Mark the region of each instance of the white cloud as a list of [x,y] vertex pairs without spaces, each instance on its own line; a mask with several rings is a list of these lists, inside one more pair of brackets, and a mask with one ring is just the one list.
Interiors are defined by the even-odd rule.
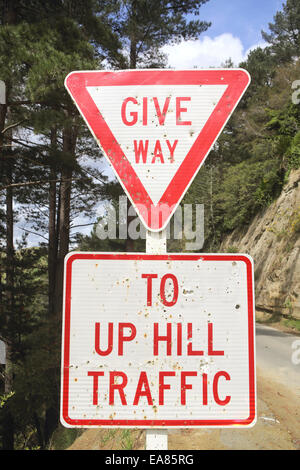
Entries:
[[245,59],[250,51],[259,46],[261,47],[265,47],[264,43],[254,45],[245,51],[241,39],[232,35],[231,33],[225,33],[213,38],[206,36],[198,40],[194,40],[182,41],[181,43],[173,45],[167,45],[162,48],[163,52],[167,54],[170,67],[178,69],[192,69],[195,67],[199,68],[216,67],[220,67],[223,62],[230,58],[236,67]]

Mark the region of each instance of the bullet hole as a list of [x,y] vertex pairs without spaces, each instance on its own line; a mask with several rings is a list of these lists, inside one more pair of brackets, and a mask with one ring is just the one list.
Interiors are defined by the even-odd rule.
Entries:
[[240,307],[240,305],[238,303],[235,307],[235,309],[239,309]]

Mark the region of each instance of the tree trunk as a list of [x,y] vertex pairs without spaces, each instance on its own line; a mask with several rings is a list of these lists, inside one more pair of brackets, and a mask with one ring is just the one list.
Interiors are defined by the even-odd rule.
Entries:
[[[59,206],[56,201],[57,195],[56,183],[57,173],[55,161],[51,162],[49,190],[49,200],[48,245],[48,319],[49,331],[48,335],[49,347],[49,355],[53,355],[53,344],[51,344],[53,337],[52,331],[57,328],[56,304],[55,300],[56,288],[56,273],[58,244],[59,244],[57,228],[57,221],[58,217],[56,211],[59,211]],[[44,433],[42,433],[41,427],[37,428],[38,418],[36,415],[36,424],[39,440],[43,440],[43,446],[48,442],[57,425],[58,415],[57,388],[57,373],[51,369],[47,372],[52,377],[51,384],[52,389],[51,394],[54,403],[46,409],[44,428]],[[55,129],[51,129],[51,158],[53,158],[57,149],[57,133]]]
[[[6,183],[8,187],[6,190],[6,284],[5,288],[6,292],[6,317],[5,321],[7,330],[11,333],[10,323],[14,314],[14,257],[13,226],[14,221],[13,212],[13,189],[9,186],[12,182],[12,163],[7,161],[6,168]],[[3,450],[14,450],[14,424],[13,417],[8,405],[5,405],[4,414],[4,423],[3,446]],[[5,381],[5,385],[4,389],[6,395],[13,391],[13,363],[12,356],[13,350],[12,346],[13,334],[11,338],[7,338],[6,347]]]
[[[53,317],[54,307],[55,281],[55,270],[57,258],[57,250],[58,244],[56,226],[56,182],[57,174],[56,167],[55,163],[52,163],[50,173],[49,196],[49,215],[48,236],[49,240],[48,253],[48,300],[49,317]],[[54,155],[57,143],[56,139],[57,137],[54,128],[51,132],[51,149]]]
[[131,39],[130,48],[130,69],[136,69],[137,61],[137,46],[136,42],[134,38]]
[[130,69],[136,69],[137,63],[137,40],[136,35],[135,26],[138,22],[137,3],[135,0],[133,0],[131,4],[131,13],[130,15],[131,19],[131,23],[130,44]]
[[[13,195],[12,188],[8,187],[6,190],[6,288],[7,298],[6,325],[10,331],[9,325],[14,313],[14,255],[13,232]],[[12,338],[8,338],[8,342],[6,344],[6,359],[5,382],[5,393],[11,393],[13,385],[12,362],[11,359],[12,354],[11,343]],[[7,185],[11,184],[12,180],[12,169],[8,163],[6,171],[7,176],[6,181]]]
[[[69,250],[70,222],[70,210],[71,194],[72,180],[71,182],[73,171],[70,163],[63,167],[61,174],[61,179],[59,199],[58,230],[59,246],[56,267],[56,277],[55,300],[55,313],[57,318],[61,319],[63,291],[63,281],[64,259]],[[73,129],[68,126],[65,128],[63,138],[63,150],[64,154],[69,156],[70,159],[75,157],[74,156],[76,145],[76,135]]]
[[[77,132],[74,127],[67,125],[64,130],[63,135],[63,152],[68,161],[63,167],[61,173],[61,180],[59,192],[59,201],[57,210],[56,228],[54,232],[55,216],[55,212],[53,212],[54,198],[54,188],[49,196],[51,199],[51,213],[52,221],[49,220],[49,251],[50,249],[50,228],[51,230],[51,252],[54,256],[55,251],[55,268],[51,274],[53,277],[53,285],[49,286],[49,300],[51,304],[53,325],[61,331],[61,325],[63,301],[63,285],[64,259],[69,250],[70,222],[70,211],[72,180],[73,171],[71,162],[75,157],[75,152],[77,136]],[[46,411],[44,435],[46,444],[48,443],[59,421],[59,371],[57,367],[51,372],[52,380],[52,397],[53,401]],[[50,295],[53,296],[50,300]]]

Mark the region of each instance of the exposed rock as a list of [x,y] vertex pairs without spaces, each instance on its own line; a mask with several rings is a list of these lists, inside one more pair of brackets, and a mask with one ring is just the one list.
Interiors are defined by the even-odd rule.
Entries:
[[290,315],[300,319],[300,193],[300,169],[291,173],[288,182],[285,186],[279,198],[262,213],[258,214],[247,228],[233,231],[224,241],[221,246],[221,252],[227,252],[233,251],[250,254],[254,260],[255,272],[255,286],[256,306],[257,310],[286,315]]

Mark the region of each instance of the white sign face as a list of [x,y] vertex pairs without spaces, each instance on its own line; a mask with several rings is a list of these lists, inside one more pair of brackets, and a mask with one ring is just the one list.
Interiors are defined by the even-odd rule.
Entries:
[[172,86],[162,85],[151,85],[140,87],[133,86],[119,87],[86,87],[93,100],[121,147],[126,150],[126,156],[152,201],[156,207],[188,153],[194,144],[198,136],[228,87],[227,85],[189,85],[176,85]]
[[70,253],[66,259],[62,359],[61,422],[68,427],[209,427],[248,427],[255,424],[256,414],[253,271],[251,259],[245,255],[168,254],[162,255],[86,253]]

